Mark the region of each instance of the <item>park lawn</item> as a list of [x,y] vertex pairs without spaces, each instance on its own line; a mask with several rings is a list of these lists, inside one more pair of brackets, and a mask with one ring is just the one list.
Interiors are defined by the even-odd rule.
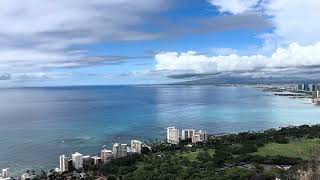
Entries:
[[144,162],[140,161],[139,160],[136,164],[136,167],[139,169],[143,167],[144,166]]
[[[190,151],[191,152],[184,152],[178,155],[180,155],[180,156],[188,158],[190,161],[197,161],[197,156],[200,151],[204,151],[202,150],[198,150],[194,152]],[[215,150],[213,149],[209,149],[207,150],[212,157],[215,153]]]
[[281,156],[297,158],[301,158],[305,160],[310,159],[311,155],[313,155],[320,154],[320,140],[319,138],[311,139],[307,139],[303,138],[301,139],[292,140],[287,144],[269,143],[267,144],[263,147],[258,148],[258,152],[254,153],[256,155],[267,156],[267,155],[271,156],[275,156],[279,155]]

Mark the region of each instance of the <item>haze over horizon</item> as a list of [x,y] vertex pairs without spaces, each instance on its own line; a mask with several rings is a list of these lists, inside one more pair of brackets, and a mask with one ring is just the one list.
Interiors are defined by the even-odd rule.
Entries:
[[87,1],[83,0],[55,1],[29,0],[22,1],[14,0],[2,0],[0,4],[0,73],[0,87],[17,86],[95,85],[122,84],[155,84],[172,83],[205,79],[212,79],[212,84],[217,79],[270,79],[316,79],[320,74],[320,24],[316,23],[320,14],[319,9],[320,1],[313,0],[191,0],[187,2],[180,0],[97,0]]

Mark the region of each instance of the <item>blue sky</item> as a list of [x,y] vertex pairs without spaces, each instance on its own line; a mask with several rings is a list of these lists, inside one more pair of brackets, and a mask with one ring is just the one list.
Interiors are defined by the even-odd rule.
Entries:
[[[5,0],[0,2],[0,24],[2,28],[0,32],[1,39],[0,44],[0,86],[45,86],[70,85],[125,84],[170,83],[218,76],[265,77],[284,77],[288,75],[294,75],[298,77],[310,77],[305,74],[311,69],[314,73],[310,78],[317,74],[320,63],[319,49],[320,25],[314,23],[320,15],[318,11],[319,1],[313,0],[300,1],[296,0],[192,0],[188,1],[180,0],[139,0],[135,1],[125,0],[118,1],[114,0],[105,1],[95,0],[88,2],[83,0],[53,1],[27,0],[23,2],[16,0]],[[281,73],[274,74],[280,69]]]

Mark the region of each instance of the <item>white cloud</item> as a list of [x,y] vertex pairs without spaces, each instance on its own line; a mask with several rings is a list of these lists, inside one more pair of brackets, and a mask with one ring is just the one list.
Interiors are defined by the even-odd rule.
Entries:
[[156,66],[156,70],[160,71],[164,70],[183,71],[193,71],[197,73],[215,73],[217,70],[217,65],[215,61],[208,57],[204,55],[199,55],[192,51],[190,51],[186,53],[181,53],[180,55],[176,52],[167,52],[161,53],[156,55],[155,58],[157,62]]
[[[167,8],[168,0],[155,0],[151,1],[147,0],[85,0],[57,0],[53,1],[35,0],[0,0],[0,72],[15,73],[38,71],[45,68],[74,67],[96,64],[100,61],[101,63],[108,62],[108,58],[91,57],[85,52],[71,52],[77,47],[84,45],[105,42],[129,40],[145,40],[158,38],[158,34],[145,32],[142,28],[151,16]],[[97,63],[91,63],[92,61]]]
[[250,11],[258,4],[259,0],[209,0],[209,4],[210,3],[215,6],[217,6],[220,12],[228,12],[234,14],[240,14],[245,12]]
[[165,52],[157,54],[155,58],[157,62],[156,66],[156,70],[161,71],[181,71],[198,74],[217,73],[242,71],[258,71],[262,69],[270,69],[281,68],[286,67],[297,68],[305,66],[316,66],[320,65],[320,42],[312,45],[306,46],[302,46],[297,43],[292,43],[286,48],[279,48],[270,56],[265,56],[260,54],[248,56],[240,56],[236,54],[233,54],[225,56],[209,56],[198,54],[192,51],[185,53],[178,54],[177,52]]
[[[296,42],[300,43],[304,45],[318,42],[320,38],[320,24],[318,23],[320,15],[319,6],[320,8],[320,0],[304,0],[306,1],[298,0],[247,0],[210,0],[209,2],[213,5],[218,7],[221,12],[228,12],[232,14],[240,14],[245,13],[249,11],[253,11],[256,13],[264,15],[272,21],[274,29],[272,33],[268,35],[264,35],[263,37],[266,37],[266,48],[271,48],[272,46],[276,46],[287,45],[291,43]],[[269,39],[271,35],[273,38]],[[269,42],[272,40],[274,42]]]
[[97,40],[101,38],[130,40],[149,37],[142,32],[127,29],[130,27],[144,23],[144,19],[142,15],[145,13],[150,13],[157,10],[165,4],[158,0],[152,1],[139,0],[135,1],[123,0],[110,0],[106,1],[98,0],[87,1],[83,0],[73,0],[65,1],[59,0],[55,1],[27,0],[22,2],[18,0],[4,0],[0,2],[0,26],[2,27],[0,33],[7,36],[29,37],[35,35],[41,39],[37,41],[50,41],[56,38],[70,36],[71,38],[66,42],[66,45],[77,43],[88,43]]
[[35,72],[33,73],[14,73],[16,74],[12,75],[12,79],[14,79],[14,81],[35,81],[52,80],[63,79],[71,77],[74,74],[68,73],[63,73],[45,72]]
[[319,6],[320,8],[320,0],[307,0],[303,1],[299,0],[272,0],[267,2],[263,4],[265,14],[271,17],[275,28],[273,34],[277,36],[281,40],[288,43],[297,42],[304,44],[309,44],[318,42],[320,39],[320,24],[318,23],[320,15]]
[[214,56],[207,56],[194,53],[181,54],[173,53],[164,53],[156,56],[157,64],[156,69],[161,70],[167,69],[174,70],[187,70],[196,73],[218,73],[225,72],[246,71],[251,72],[251,71],[263,73],[267,71],[271,72],[279,68],[283,68],[282,71],[295,69],[297,70],[301,67],[311,67],[317,68],[320,64],[320,24],[318,23],[320,2],[319,0],[264,0],[210,0],[209,2],[218,8],[221,13],[227,12],[233,15],[253,13],[259,14],[271,20],[273,28],[271,32],[258,35],[264,42],[260,51],[260,54],[247,56],[240,56],[235,52],[230,51],[228,56],[223,51]]
[[[0,79],[7,79],[11,77],[18,77],[10,74],[15,73],[19,75],[31,72],[32,77],[38,77],[32,72],[43,72],[50,68],[68,68],[95,65],[124,59],[120,57],[92,57],[85,51],[74,51],[78,46],[104,42],[157,39],[162,35],[155,33],[150,33],[144,30],[144,25],[152,22],[152,15],[166,9],[171,0],[89,0],[57,0],[53,1],[35,0],[0,0],[0,72],[9,76],[0,76]],[[228,30],[234,26],[242,28],[239,18],[248,19],[247,15],[256,15],[260,18],[267,18],[271,20],[274,28],[270,33],[259,36],[266,40],[262,52],[271,52],[269,56],[263,55],[239,56],[236,50],[225,48],[217,48],[213,49],[215,56],[208,56],[190,52],[180,54],[173,52],[160,53],[155,56],[157,61],[156,70],[191,71],[197,73],[216,73],[230,71],[248,71],[263,68],[292,67],[319,65],[319,56],[320,24],[316,22],[320,16],[320,0],[314,0],[215,0],[207,0],[213,5],[217,7],[219,11],[223,13],[227,12],[235,15],[221,16],[215,21],[208,21],[206,28],[198,28],[193,31],[205,32],[211,29],[219,29],[215,32]],[[253,22],[261,22],[261,19],[254,18]],[[227,17],[233,17],[236,19],[227,21]]]

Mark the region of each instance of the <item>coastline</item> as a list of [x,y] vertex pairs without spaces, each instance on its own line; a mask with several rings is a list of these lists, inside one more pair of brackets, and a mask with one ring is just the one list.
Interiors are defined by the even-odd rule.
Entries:
[[[316,140],[320,142],[320,132],[319,134],[320,124],[310,126],[308,125],[283,127],[278,129],[269,129],[264,131],[254,132],[242,132],[235,134],[225,134],[209,135],[207,141],[195,143],[180,140],[180,144],[170,144],[163,140],[159,142],[152,142],[146,143],[145,148],[142,153],[142,155],[136,154],[128,155],[125,157],[114,159],[109,162],[86,167],[80,170],[63,173],[55,172],[48,169],[42,172],[46,172],[46,176],[65,177],[70,177],[75,176],[75,172],[80,175],[82,172],[85,177],[88,176],[93,178],[92,171],[97,171],[95,177],[100,176],[100,178],[104,178],[112,176],[119,177],[120,175],[126,177],[132,175],[126,174],[122,175],[109,170],[110,167],[119,163],[127,161],[133,161],[125,166],[134,167],[132,173],[138,172],[137,164],[147,158],[151,158],[160,154],[169,157],[182,156],[188,159],[199,163],[203,163],[207,161],[201,162],[200,155],[200,151],[205,152],[209,149],[214,149],[210,151],[211,155],[201,158],[221,158],[218,151],[222,147],[220,141],[228,142],[229,145],[236,143],[245,144],[250,146],[255,145],[253,149],[247,147],[242,150],[240,149],[234,153],[240,153],[248,154],[251,159],[234,160],[233,163],[225,161],[220,165],[215,165],[221,175],[226,176],[226,171],[236,168],[240,168],[244,171],[252,171],[259,172],[257,164],[265,168],[282,170],[282,174],[280,175],[276,173],[268,176],[273,176],[277,177],[284,176],[301,176],[309,173],[313,173],[313,170],[302,170],[306,173],[298,173],[296,169],[303,169],[302,163],[308,163],[312,155],[305,154],[303,159],[298,153],[296,157],[289,154],[286,158],[286,151],[277,151],[271,150],[266,151],[262,149],[268,148],[271,144],[280,144],[276,146],[284,146],[296,141],[301,142],[315,141]],[[38,172],[34,175],[40,177],[45,174]],[[196,157],[190,156],[193,152],[198,152]],[[265,153],[274,154],[270,156],[263,155]],[[305,153],[312,153],[307,149],[305,149]],[[270,157],[279,159],[270,161]],[[278,153],[284,153],[283,155],[275,156]],[[248,173],[248,177],[254,175]],[[170,155],[165,155],[167,151]],[[261,160],[256,160],[257,156]],[[311,149],[315,149],[309,145]],[[33,172],[31,168],[29,172]]]
[[[19,163],[23,169],[30,168],[28,161],[34,161],[38,164],[46,166],[50,163],[54,169],[59,154],[83,151],[87,154],[98,152],[102,145],[111,143],[113,138],[127,139],[131,137],[140,138],[142,131],[135,132],[140,129],[144,132],[145,138],[152,137],[162,137],[164,133],[163,128],[183,121],[186,128],[194,126],[200,129],[207,129],[212,134],[229,132],[233,133],[254,130],[261,130],[288,125],[310,124],[316,122],[312,117],[317,115],[317,111],[309,104],[304,104],[303,100],[292,100],[285,97],[265,96],[266,94],[249,86],[191,86],[185,86],[140,87],[120,88],[81,88],[76,90],[52,89],[49,94],[45,89],[40,91],[50,98],[43,96],[35,96],[39,98],[45,97],[45,100],[24,98],[29,101],[18,101],[24,109],[29,106],[33,109],[49,108],[67,115],[66,121],[61,113],[48,117],[45,113],[42,119],[53,119],[43,124],[38,124],[39,120],[24,114],[22,110],[18,110],[25,116],[21,119],[31,119],[30,123],[16,122],[18,124],[24,124],[26,128],[22,129],[16,126],[8,127],[2,131],[14,139],[18,137],[39,137],[44,138],[45,144],[40,141],[29,145],[38,148],[33,151],[40,155],[38,159],[34,159],[34,155],[25,148],[28,156],[24,155],[27,163]],[[133,99],[130,108],[134,108],[134,112],[118,111],[116,116],[107,113],[114,106],[104,103],[115,97],[105,95],[110,92],[128,98],[136,93],[147,94],[145,99]],[[65,144],[60,143],[63,139],[82,137],[83,135],[96,138]],[[3,153],[2,160],[6,165],[1,165],[2,169],[9,165],[16,165],[15,161],[7,160],[11,153]],[[276,120],[269,112],[268,116],[260,115],[271,110],[278,115]],[[22,88],[19,93],[28,97],[33,90],[24,91]],[[56,135],[46,140],[40,132]],[[73,126],[83,128],[83,132],[74,133]],[[311,118],[304,122],[303,118],[312,111]],[[86,94],[99,93],[96,99]],[[295,112],[299,116],[292,119],[291,110]],[[153,109],[149,110],[150,102],[156,102]],[[76,111],[69,110],[74,107],[85,107]],[[87,122],[87,120],[103,119],[98,121]],[[136,114],[136,110],[143,109],[140,114]],[[62,111],[61,108],[67,108],[70,112]],[[121,125],[129,122],[133,122],[128,126]],[[126,114],[130,114],[133,118],[127,118]],[[9,146],[14,150],[15,143]],[[283,112],[286,107],[291,111]],[[119,94],[120,89],[124,94]],[[70,96],[71,93],[78,96]],[[4,123],[11,125],[9,121]],[[15,133],[9,132],[15,129]],[[13,153],[19,153],[18,149]],[[37,149],[42,150],[39,154]],[[107,126],[111,124],[116,127]],[[100,112],[107,112],[105,115]],[[253,118],[243,118],[249,116]],[[205,127],[215,127],[209,129]],[[43,157],[43,153],[48,154]],[[80,112],[88,112],[83,114]],[[1,141],[5,143],[11,142]]]

